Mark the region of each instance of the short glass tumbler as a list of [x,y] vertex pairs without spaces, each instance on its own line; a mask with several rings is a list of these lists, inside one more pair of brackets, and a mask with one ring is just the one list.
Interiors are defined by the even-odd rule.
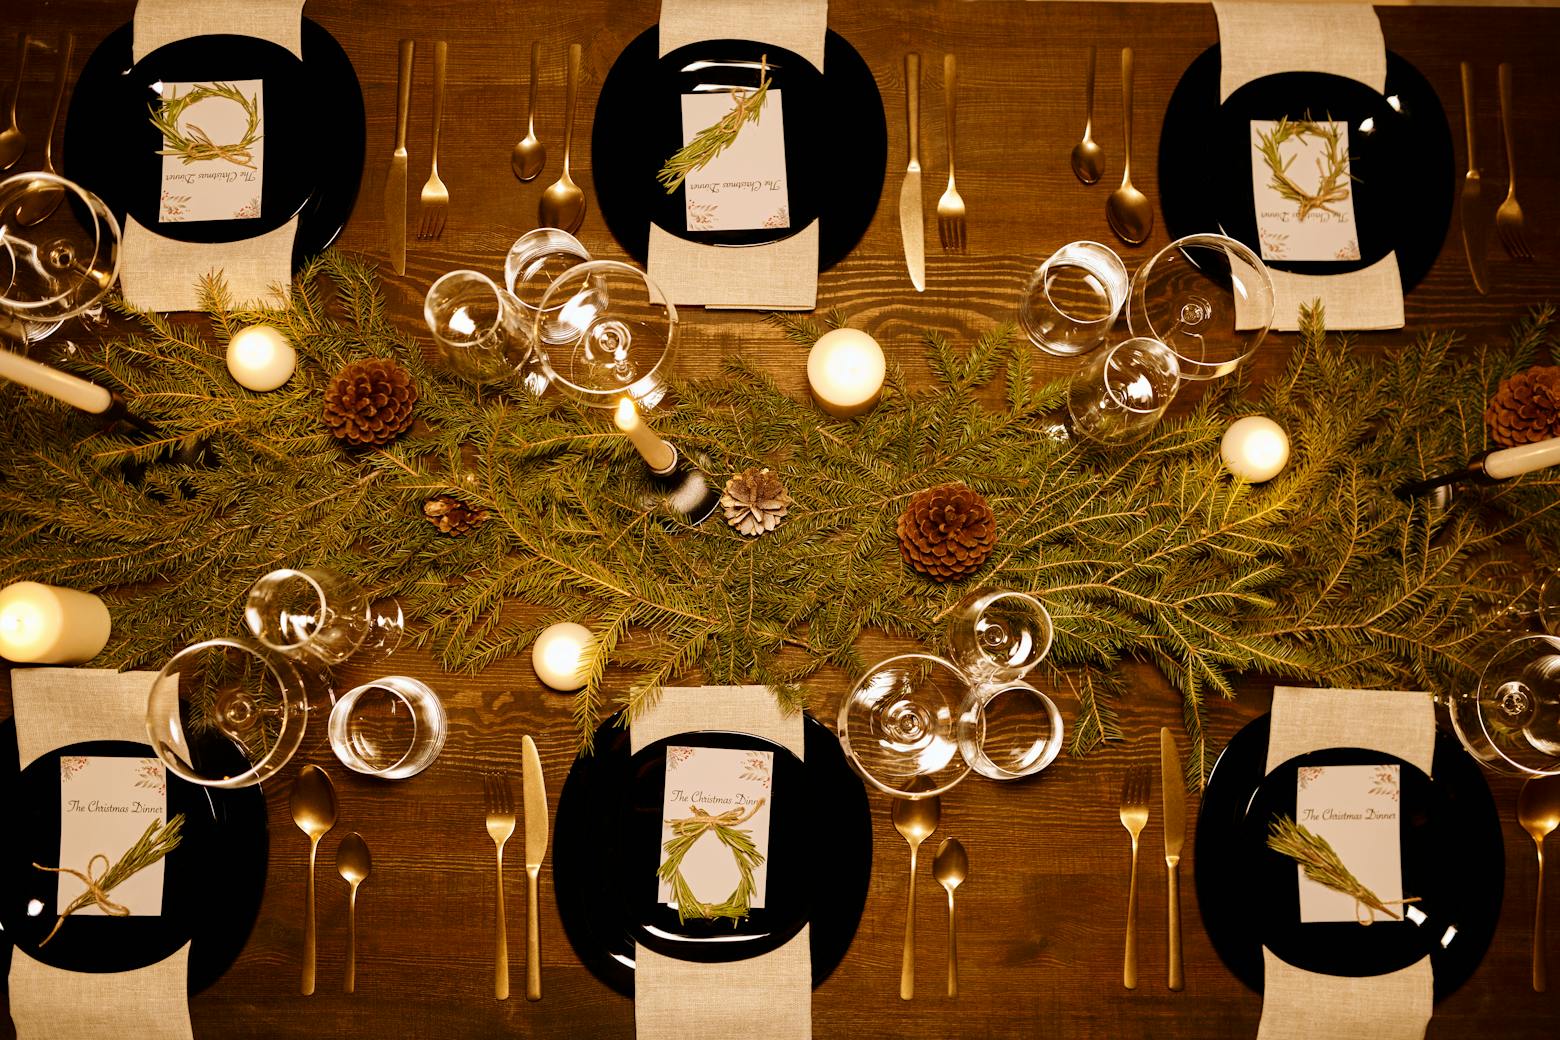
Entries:
[[1475,690],[1458,689],[1449,699],[1447,707],[1456,733],[1469,753],[1495,772],[1523,775],[1547,775],[1560,773],[1560,638],[1546,635],[1526,635],[1507,642],[1490,660]]
[[956,728],[957,739],[963,760],[976,772],[991,779],[1010,780],[1025,777],[1043,769],[1056,759],[1061,746],[1064,727],[1058,708],[1051,698],[1029,683],[1009,680],[975,688],[962,707]]
[[430,288],[425,298],[424,316],[445,365],[456,375],[474,382],[493,381],[522,373],[530,354],[528,316],[516,299],[478,271],[456,270],[441,276]]
[[1097,242],[1081,241],[1063,246],[1042,264],[1029,279],[1019,310],[1019,322],[1031,341],[1042,350],[1061,357],[1082,354],[1102,344],[1128,296],[1129,279],[1122,261],[1111,249]]
[[947,791],[966,776],[970,768],[960,756],[955,733],[956,719],[971,690],[967,678],[947,660],[926,654],[908,654],[889,658],[870,668],[841,702],[836,731],[849,761],[870,784],[888,794],[909,799],[930,797]]
[[1049,614],[1038,599],[1026,593],[1008,590],[980,589],[968,595],[953,609],[948,630],[950,659],[977,683],[997,683],[1019,679],[1044,659],[1052,644],[1053,628]]
[[1263,262],[1241,242],[1218,234],[1197,234],[1173,241],[1138,269],[1132,278],[1127,309],[1129,332],[1135,337],[1150,337],[1166,344],[1176,354],[1182,379],[1209,380],[1229,374],[1258,348],[1273,322],[1275,303],[1271,278]]
[[352,689],[337,701],[330,715],[328,730],[331,747],[340,761],[353,771],[385,779],[406,779],[432,765],[445,743],[448,719],[437,693],[424,683],[408,676],[386,676]]
[[568,232],[555,228],[538,228],[524,234],[510,248],[505,264],[505,284],[520,306],[527,331],[536,330],[544,349],[566,341],[573,329],[559,320],[560,304],[553,304],[546,315],[540,315],[538,309],[547,290],[563,273],[592,258],[583,244]]
[[1179,364],[1174,353],[1160,341],[1134,337],[1090,359],[1070,380],[1067,398],[1071,432],[1078,437],[1106,444],[1125,443],[1141,438],[1160,419],[1180,386]]

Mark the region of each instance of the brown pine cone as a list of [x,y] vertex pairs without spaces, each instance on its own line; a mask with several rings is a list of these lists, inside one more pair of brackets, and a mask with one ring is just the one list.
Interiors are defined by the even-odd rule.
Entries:
[[379,446],[387,443],[410,426],[418,393],[406,369],[391,358],[371,358],[350,363],[334,378],[325,391],[324,420],[334,436],[353,446]]
[[426,501],[423,507],[424,515],[441,533],[463,535],[488,518],[489,513],[486,509],[474,507],[452,496],[441,494]]
[[1492,439],[1501,446],[1509,447],[1560,436],[1560,366],[1535,366],[1511,376],[1500,384],[1485,411],[1484,417]]
[[774,529],[786,514],[792,501],[780,479],[768,468],[751,467],[733,476],[727,483],[720,499],[726,521],[745,536],[760,535]]
[[998,535],[992,510],[983,497],[962,483],[951,483],[921,491],[914,496],[898,521],[897,532],[901,550],[907,562],[927,576],[942,581],[957,579],[973,572],[985,562],[994,548]]

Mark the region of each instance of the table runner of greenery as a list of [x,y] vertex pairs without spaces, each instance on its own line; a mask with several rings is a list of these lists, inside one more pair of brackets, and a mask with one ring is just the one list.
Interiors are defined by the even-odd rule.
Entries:
[[[445,667],[474,670],[524,650],[541,628],[559,619],[581,620],[599,634],[588,685],[573,701],[582,742],[616,700],[638,707],[665,682],[768,683],[784,702],[831,713],[841,689],[807,682],[825,662],[859,674],[858,635],[870,627],[936,647],[948,608],[974,586],[1004,586],[1038,593],[1056,620],[1049,676],[1079,690],[1070,746],[1079,753],[1117,736],[1123,658],[1153,662],[1184,698],[1194,781],[1212,767],[1202,728],[1206,697],[1231,695],[1241,673],[1315,684],[1453,689],[1474,684],[1510,605],[1531,597],[1538,577],[1521,555],[1547,560],[1557,541],[1557,477],[1541,474],[1463,495],[1446,513],[1401,503],[1390,491],[1399,482],[1460,464],[1485,446],[1481,409],[1498,382],[1550,346],[1551,311],[1535,310],[1503,345],[1480,344],[1438,331],[1393,354],[1358,353],[1309,314],[1286,371],[1251,397],[1238,375],[1206,388],[1194,409],[1126,449],[1077,449],[1045,433],[1062,400],[1061,383],[1039,384],[1029,344],[998,327],[964,350],[934,335],[924,344],[932,385],[914,389],[892,364],[884,401],[864,419],[834,421],[738,357],[718,377],[687,382],[652,419],[666,437],[706,457],[718,482],[750,465],[780,472],[796,504],[776,532],[750,540],[713,518],[695,530],[672,524],[641,504],[643,465],[606,415],[512,388],[475,388],[443,374],[388,316],[372,265],[330,252],[301,271],[285,312],[232,310],[219,283],[207,284],[208,322],[190,324],[124,311],[136,327],[67,367],[118,389],[173,441],[209,445],[207,465],[169,462],[166,443],[139,443],[49,399],[0,386],[6,449],[0,459],[0,581],[27,579],[94,590],[111,603],[115,635],[98,665],[155,667],[182,644],[236,630],[246,588],[272,567],[327,563],[400,600]],[[893,525],[914,491],[960,479],[988,497],[1003,533],[990,562],[965,582],[937,585],[902,564]],[[321,421],[322,385],[348,360],[398,357],[420,387],[416,427],[384,449],[352,452],[333,441]],[[1219,464],[1218,439],[1235,416],[1265,413],[1288,429],[1295,451],[1287,471],[1257,488],[1232,481]],[[228,337],[257,320],[280,326],[299,346],[299,372],[279,391],[255,394],[235,384],[223,365]],[[490,510],[492,517],[465,538],[440,533],[421,515],[423,501],[444,492]],[[824,330],[811,318],[776,319],[800,345]],[[608,661],[635,676],[622,691],[602,681]]]

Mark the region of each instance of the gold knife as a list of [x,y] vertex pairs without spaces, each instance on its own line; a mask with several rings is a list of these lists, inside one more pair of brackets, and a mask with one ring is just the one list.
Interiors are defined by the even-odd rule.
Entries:
[[900,219],[902,240],[911,281],[918,293],[925,290],[925,276],[924,219],[921,184],[921,168],[918,156],[920,59],[918,53],[908,53],[905,60],[906,74],[909,161],[900,196]]
[[406,211],[408,151],[406,146],[414,51],[414,40],[404,39],[399,42],[399,61],[396,144],[387,177],[384,200],[387,244],[390,259],[396,274],[404,274],[406,269]]
[[525,863],[528,887],[527,912],[527,999],[534,1002],[541,999],[541,964],[540,960],[538,891],[539,873],[548,846],[548,804],[540,757],[534,740],[528,734],[522,738],[525,839]]
[[1481,179],[1476,163],[1473,86],[1473,68],[1467,61],[1461,63],[1461,76],[1468,159],[1468,169],[1465,175],[1459,203],[1460,221],[1463,242],[1476,290],[1482,294],[1488,294],[1488,285],[1486,251],[1488,224],[1481,219]]
[[1174,738],[1169,728],[1161,728],[1161,751],[1164,841],[1168,876],[1168,951],[1169,955],[1168,988],[1174,991],[1182,990],[1184,986],[1181,940],[1179,886],[1179,861],[1185,837],[1185,777]]

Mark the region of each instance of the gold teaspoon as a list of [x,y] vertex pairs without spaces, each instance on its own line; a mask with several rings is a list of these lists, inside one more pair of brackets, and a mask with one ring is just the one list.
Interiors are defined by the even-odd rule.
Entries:
[[1560,826],[1560,774],[1531,778],[1524,785],[1519,795],[1517,814],[1519,823],[1536,842],[1538,865],[1538,878],[1533,939],[1533,958],[1532,981],[1535,992],[1544,992],[1547,988],[1547,977],[1544,932],[1544,865],[1543,844],[1546,836]]
[[940,818],[940,798],[934,795],[928,798],[895,800],[892,807],[892,819],[897,830],[910,845],[910,879],[902,964],[900,995],[905,1000],[912,999],[914,994],[914,974],[915,892],[918,847],[936,828]]
[[30,37],[22,33],[19,37],[16,64],[16,78],[10,100],[9,125],[4,131],[0,131],[0,170],[6,170],[14,166],[24,153],[27,139],[25,134],[20,130],[17,119],[17,109],[30,43]]
[[1130,158],[1132,133],[1133,79],[1134,65],[1132,48],[1123,48],[1122,55],[1123,119],[1124,133],[1123,174],[1122,185],[1110,195],[1107,204],[1107,220],[1113,232],[1129,245],[1141,245],[1149,236],[1153,228],[1154,214],[1152,205],[1142,192],[1132,186],[1130,174]]
[[327,774],[317,766],[306,765],[294,782],[290,801],[291,813],[295,823],[310,839],[310,853],[305,912],[305,942],[301,989],[303,995],[313,994],[315,987],[316,964],[315,866],[319,841],[335,826],[337,810],[334,788]]
[[1086,126],[1081,141],[1074,146],[1071,155],[1071,165],[1074,173],[1083,184],[1092,185],[1101,178],[1103,170],[1103,149],[1092,139],[1092,113],[1095,93],[1096,47],[1092,44],[1088,49],[1086,80]]
[[358,832],[352,832],[339,844],[336,862],[338,874],[349,883],[348,932],[347,959],[343,990],[349,994],[355,992],[355,915],[356,899],[359,885],[368,878],[371,871],[371,855],[366,843]]
[[539,205],[539,215],[542,226],[559,228],[572,234],[579,229],[584,219],[586,204],[584,191],[573,182],[570,173],[570,164],[575,106],[582,56],[582,47],[578,44],[571,44],[568,53],[566,92],[565,135],[563,154],[563,168],[560,177],[545,190]]
[[520,181],[528,182],[537,177],[545,165],[546,149],[543,143],[537,138],[535,130],[535,117],[541,44],[539,39],[532,44],[528,113],[528,132],[514,147],[511,160],[512,170]]
[[949,908],[947,979],[947,995],[958,996],[958,981],[955,890],[966,879],[968,872],[968,856],[962,844],[956,838],[948,838],[941,843],[934,859],[933,872],[935,878],[947,891]]

